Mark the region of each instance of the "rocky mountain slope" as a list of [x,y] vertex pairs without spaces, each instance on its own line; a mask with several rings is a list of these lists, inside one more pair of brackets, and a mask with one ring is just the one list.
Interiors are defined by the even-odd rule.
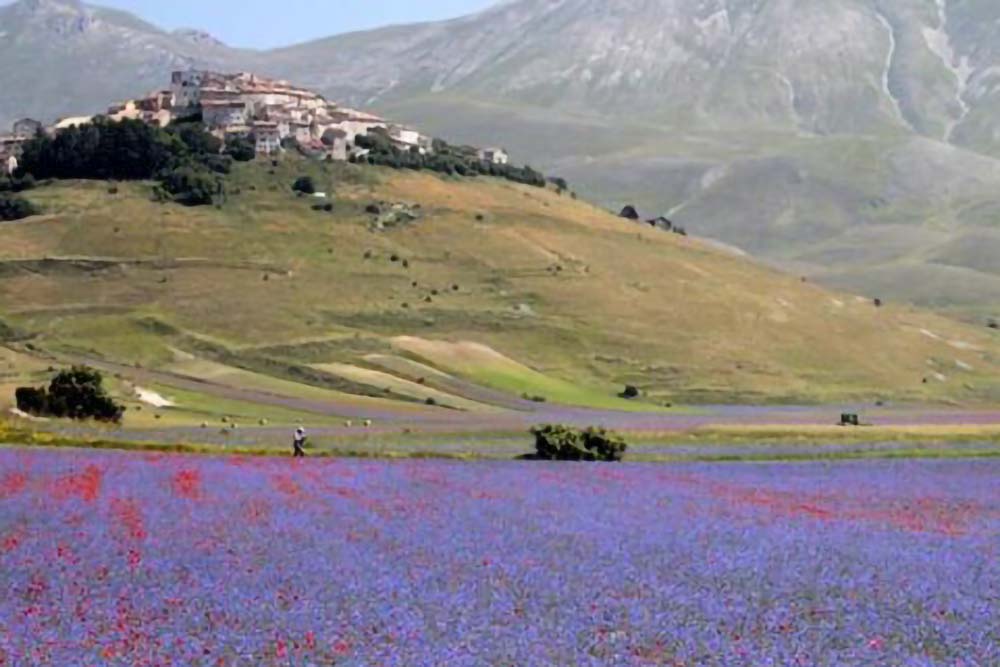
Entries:
[[63,116],[90,114],[104,109],[112,102],[133,97],[163,86],[171,70],[202,65],[234,67],[241,54],[196,31],[165,32],[127,13],[82,4],[76,0],[21,0],[0,8],[0,121],[4,132],[15,118],[29,116],[50,121]]
[[22,0],[0,11],[0,62],[16,64],[0,74],[2,88],[18,91],[0,101],[0,122],[23,113],[45,115],[99,109],[106,101],[162,83],[169,69],[190,64],[251,69],[292,79],[342,101],[372,107],[458,141],[505,144],[519,158],[571,178],[586,195],[611,207],[633,202],[650,215],[665,213],[694,232],[735,244],[782,266],[842,287],[986,317],[1000,308],[1000,266],[989,260],[1000,252],[1000,212],[994,198],[1000,184],[999,4],[973,0],[513,0],[463,19],[346,35],[269,52],[240,52],[187,34],[167,34],[125,15],[58,0]]
[[991,3],[936,0],[668,0],[521,0],[457,21],[337,37],[268,54],[272,64],[305,82],[367,101],[410,96],[416,93],[452,94],[602,115],[626,113],[630,119],[707,128],[773,127],[815,134],[881,132],[891,128],[990,150],[1000,147],[991,134],[997,126],[993,72],[1000,54],[994,45],[1000,8]]

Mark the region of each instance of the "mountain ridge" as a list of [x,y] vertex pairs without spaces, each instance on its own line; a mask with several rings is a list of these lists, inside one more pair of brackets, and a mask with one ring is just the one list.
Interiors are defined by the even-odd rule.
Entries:
[[[228,70],[246,69],[295,81],[340,102],[366,107],[458,142],[506,145],[518,160],[570,178],[585,196],[615,209],[633,203],[652,216],[666,213],[694,233],[742,247],[779,266],[857,290],[942,308],[977,319],[1000,312],[1000,298],[987,296],[993,275],[961,251],[939,264],[940,248],[968,247],[971,239],[1000,253],[1000,208],[993,201],[1000,184],[1000,86],[991,73],[1000,66],[1000,5],[938,0],[701,0],[697,2],[637,0],[513,0],[458,19],[353,33],[268,51],[240,50],[132,24],[123,15],[82,8],[99,17],[88,38],[26,39],[25,47],[36,52],[24,76],[2,73],[0,83],[15,93],[0,101],[0,123],[47,108],[48,116],[99,111],[111,100],[135,95],[161,82],[169,69],[194,66]],[[857,242],[866,235],[886,241],[877,262],[847,265],[824,258],[873,255]],[[50,5],[57,0],[23,0],[0,10],[0,26],[10,8]],[[49,80],[29,73],[41,62],[58,75]],[[95,61],[84,77],[57,74],[78,69],[80,61]],[[964,278],[948,273],[947,288],[937,283],[945,268],[957,265]],[[0,41],[0,62],[12,62],[6,39]]]

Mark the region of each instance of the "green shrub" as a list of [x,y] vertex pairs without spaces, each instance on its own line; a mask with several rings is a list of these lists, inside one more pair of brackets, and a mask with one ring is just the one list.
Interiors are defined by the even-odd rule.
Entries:
[[311,195],[316,193],[316,188],[314,180],[309,176],[301,176],[296,180],[292,186],[293,191],[305,194]]
[[15,394],[16,404],[19,410],[30,415],[42,416],[48,414],[48,396],[47,392],[44,388],[24,387],[16,388]]
[[631,385],[627,385],[624,390],[619,396],[626,399],[635,399],[640,397],[640,390],[636,387]]
[[225,152],[236,161],[241,162],[246,162],[253,161],[256,156],[255,146],[247,139],[240,137],[234,137],[229,139],[226,145]]
[[204,168],[189,164],[170,170],[161,176],[163,190],[172,195],[174,200],[182,204],[189,206],[211,205],[215,194],[219,192],[221,183],[219,178]]
[[627,444],[621,436],[601,428],[580,429],[562,425],[544,425],[532,429],[531,434],[536,438],[536,458],[543,460],[616,462],[621,461],[627,449]]
[[200,165],[202,165],[211,171],[218,174],[225,175],[230,173],[232,168],[233,158],[227,155],[218,155],[215,154],[202,156],[197,162]]
[[207,131],[202,123],[185,121],[173,123],[166,128],[167,133],[179,139],[187,148],[190,155],[217,155],[223,150],[223,141]]
[[18,408],[26,413],[38,416],[81,420],[92,419],[104,422],[120,422],[126,409],[116,403],[105,391],[101,373],[93,369],[80,366],[58,373],[47,388],[20,387],[14,392]]
[[29,217],[38,213],[38,209],[28,201],[18,197],[12,197],[4,194],[0,194],[0,221],[13,221]]
[[36,188],[36,180],[32,174],[27,173],[20,176],[17,175],[9,177],[0,177],[0,193],[7,192],[18,193]]

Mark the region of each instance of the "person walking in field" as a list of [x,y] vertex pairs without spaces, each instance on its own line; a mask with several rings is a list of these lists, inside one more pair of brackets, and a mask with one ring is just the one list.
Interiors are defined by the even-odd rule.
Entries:
[[306,443],[307,438],[305,430],[301,427],[296,429],[293,440],[293,458],[303,458],[306,456],[304,447]]

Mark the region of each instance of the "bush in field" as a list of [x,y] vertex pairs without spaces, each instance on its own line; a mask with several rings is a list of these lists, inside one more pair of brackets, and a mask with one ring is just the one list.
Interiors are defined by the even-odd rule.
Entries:
[[0,221],[12,221],[22,219],[37,214],[39,211],[35,206],[26,200],[16,197],[12,197],[4,194],[0,194]]
[[15,392],[18,409],[31,415],[81,420],[92,419],[104,422],[120,422],[124,413],[124,407],[117,404],[106,392],[103,386],[103,377],[98,371],[85,367],[76,367],[59,373],[51,382],[48,388],[20,387]]
[[0,193],[7,192],[17,193],[32,189],[36,187],[36,180],[30,172],[22,175],[16,175],[8,177],[0,177]]
[[175,201],[188,206],[210,205],[213,201],[213,197],[220,190],[220,182],[217,176],[206,169],[190,165],[185,165],[167,172],[161,176],[162,186],[165,191],[172,195]]
[[626,385],[625,389],[619,396],[626,399],[634,399],[639,398],[641,394],[639,389],[637,387],[630,385]]
[[627,449],[627,444],[621,436],[600,428],[579,429],[561,425],[544,425],[534,428],[531,432],[536,440],[536,457],[543,460],[616,462],[621,461]]
[[314,180],[309,176],[300,176],[294,183],[292,187],[293,191],[311,195],[316,193],[316,188]]

